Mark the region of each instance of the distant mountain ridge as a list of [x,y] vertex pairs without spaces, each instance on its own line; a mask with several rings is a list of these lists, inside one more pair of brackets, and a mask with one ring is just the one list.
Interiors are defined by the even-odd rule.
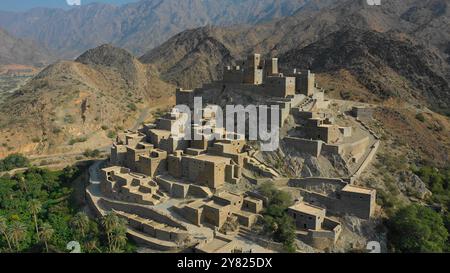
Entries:
[[52,50],[60,57],[72,58],[89,49],[105,43],[110,43],[129,50],[139,55],[152,48],[159,45],[173,35],[187,29],[210,25],[254,24],[269,21],[273,19],[291,15],[310,0],[168,0],[144,0],[120,6],[104,4],[94,4],[84,5],[69,10],[37,8],[24,13],[0,12],[0,25],[18,37],[26,37],[36,40]]
[[48,51],[37,44],[29,40],[23,39],[19,39],[13,36],[6,31],[0,28],[0,65],[16,64],[27,65],[41,66],[45,65],[49,63],[55,59]]

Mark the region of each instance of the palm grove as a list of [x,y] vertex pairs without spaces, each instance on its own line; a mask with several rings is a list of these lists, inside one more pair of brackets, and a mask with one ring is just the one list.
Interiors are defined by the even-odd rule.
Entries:
[[[16,154],[0,160],[0,172],[23,168],[24,170],[12,176],[4,175],[0,178],[0,252],[68,252],[67,244],[72,241],[79,242],[83,252],[131,252],[136,247],[128,241],[126,235],[126,221],[113,213],[105,215],[102,219],[94,220],[83,211],[84,203],[76,200],[76,180],[83,180],[82,174],[88,165],[67,167],[62,170],[56,171],[32,167],[27,158]],[[380,194],[378,202],[389,213],[384,225],[388,228],[388,239],[391,252],[450,252],[449,232],[450,228],[450,217],[448,212],[450,207],[450,169],[439,169],[427,167],[413,169],[434,193],[428,204],[438,204],[441,209],[437,211],[430,206],[415,204],[403,204],[393,209]],[[265,183],[258,188],[259,192],[267,198],[267,205],[263,213],[262,235],[269,235],[273,240],[283,243],[285,250],[291,252],[295,251],[295,226],[292,220],[287,214],[287,208],[294,203],[289,193],[278,190],[270,183]]]
[[[60,171],[52,171],[44,169],[29,167],[28,169],[11,177],[7,175],[0,177],[0,252],[68,252],[66,247],[69,242],[76,241],[80,243],[83,252],[114,252],[133,251],[133,246],[127,241],[126,232],[126,223],[116,215],[111,213],[96,221],[92,220],[75,200],[74,194],[73,181],[79,177],[82,170],[78,167],[68,167]],[[12,161],[20,161],[22,166],[13,166],[18,167],[29,166],[28,161],[22,157],[18,160],[18,155],[14,155],[15,159]],[[6,160],[10,162],[10,158]]]

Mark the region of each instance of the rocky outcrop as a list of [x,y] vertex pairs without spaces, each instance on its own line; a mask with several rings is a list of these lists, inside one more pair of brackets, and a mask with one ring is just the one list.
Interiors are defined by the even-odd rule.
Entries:
[[359,82],[378,97],[384,99],[391,97],[397,97],[411,101],[426,101],[436,109],[447,109],[450,104],[450,67],[440,55],[409,38],[403,36],[400,38],[394,34],[382,33],[351,28],[347,28],[331,34],[325,38],[303,48],[293,49],[280,56],[280,59],[286,60],[285,65],[289,67],[308,67],[317,72],[328,73],[344,69],[355,75]]
[[418,176],[413,173],[409,172],[401,172],[399,177],[399,181],[397,184],[400,190],[408,196],[412,196],[420,199],[424,199],[431,196],[432,192],[427,188],[425,183]]

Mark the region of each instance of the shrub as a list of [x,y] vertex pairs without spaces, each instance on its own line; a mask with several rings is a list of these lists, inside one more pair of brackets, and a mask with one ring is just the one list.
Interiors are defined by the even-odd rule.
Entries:
[[109,131],[107,135],[109,138],[114,139],[116,136],[117,135],[116,132],[112,131]]
[[90,157],[95,158],[100,156],[100,151],[98,149],[90,150],[92,149],[87,149],[83,154],[84,156],[89,158]]
[[389,228],[388,239],[390,244],[394,251],[399,252],[421,252],[441,252],[444,250],[448,235],[441,215],[429,208],[415,204],[414,205],[410,205],[399,210],[388,220],[388,230]]
[[24,156],[20,154],[12,154],[1,160],[0,161],[0,171],[7,171],[12,170],[16,168],[21,168],[26,167],[30,165],[30,161]]
[[268,234],[270,234],[275,241],[282,242],[287,252],[295,252],[295,232],[296,228],[292,218],[287,213],[287,208],[293,204],[292,196],[287,192],[281,191],[275,188],[272,183],[266,182],[259,187],[258,192],[268,198],[268,204],[263,213],[264,219],[263,218],[264,231]]
[[52,132],[55,134],[57,134],[61,133],[61,129],[59,128],[53,128]]
[[69,124],[73,124],[75,121],[74,117],[71,115],[66,115],[64,118],[64,122]]
[[137,106],[133,103],[130,103],[126,106],[132,111],[136,111],[137,110]]
[[76,137],[78,138],[73,138],[69,140],[69,145],[73,145],[77,143],[79,143],[86,142],[87,140],[87,138],[85,137]]
[[424,115],[422,114],[424,113],[419,113],[416,115],[416,119],[422,122],[425,122],[426,120]]

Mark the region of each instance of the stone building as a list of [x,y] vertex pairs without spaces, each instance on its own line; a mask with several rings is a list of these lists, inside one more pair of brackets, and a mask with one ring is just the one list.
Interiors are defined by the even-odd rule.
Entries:
[[[245,140],[228,133],[222,128],[209,128],[216,138],[211,138],[199,131],[200,139],[185,139],[187,128],[176,121],[181,117],[181,113],[173,112],[158,118],[154,124],[147,124],[138,132],[132,132],[128,131],[118,137],[111,150],[111,165],[126,167],[130,170],[153,178],[159,175],[167,174],[176,178],[180,178],[200,186],[205,186],[215,190],[221,188],[226,182],[236,184],[242,176],[241,169],[244,165],[244,158],[248,155],[243,151]],[[203,120],[209,120],[215,118],[205,110]],[[199,127],[194,124],[191,127],[195,130]]]
[[[302,71],[293,70],[295,71],[285,75],[279,71],[278,62],[278,58],[274,58],[263,60],[260,54],[250,54],[245,61],[240,61],[238,66],[227,66],[224,70],[222,84],[235,84],[250,85],[258,87],[253,90],[259,94],[256,95],[284,98],[292,96],[296,94],[303,94],[307,96],[313,96],[315,89],[315,75],[308,70]],[[177,90],[177,104],[183,102],[182,98],[188,97],[187,93],[183,90]]]
[[288,209],[288,214],[293,218],[297,228],[297,237],[301,240],[319,249],[324,249],[332,247],[337,241],[342,231],[342,228],[340,223],[326,216],[326,209],[310,204],[304,202],[300,202],[292,206]]
[[159,189],[158,185],[150,178],[146,176],[131,172],[129,169],[116,166],[103,169],[101,173],[102,179],[100,186],[101,190],[106,196],[123,201],[147,205],[156,205],[167,198]]
[[299,203],[293,206],[288,209],[288,213],[294,220],[297,228],[304,229],[310,229],[317,230],[321,229],[324,218],[325,220],[326,209],[312,205],[304,203]]
[[300,70],[294,69],[293,73],[288,75],[294,77],[295,77],[295,89],[296,93],[302,94],[307,96],[311,96],[314,94],[315,90],[315,75],[313,72],[312,74],[310,70]]
[[368,121],[372,120],[373,116],[373,108],[361,106],[356,106],[352,108],[352,115],[359,120],[364,121]]
[[340,207],[342,212],[346,212],[353,215],[363,219],[367,219],[371,218],[374,214],[376,205],[376,190],[349,184],[342,189],[338,194],[338,198],[341,202]]
[[193,224],[200,226],[207,225],[220,228],[232,217],[236,217],[239,224],[245,227],[251,227],[257,220],[263,208],[263,200],[245,195],[223,191],[215,194],[209,201],[201,201],[197,200],[180,206],[175,207],[175,211]]
[[341,132],[340,127],[336,125],[325,119],[319,118],[310,118],[304,127],[305,137],[306,139],[321,140],[326,143],[336,143],[343,140],[343,133]]

